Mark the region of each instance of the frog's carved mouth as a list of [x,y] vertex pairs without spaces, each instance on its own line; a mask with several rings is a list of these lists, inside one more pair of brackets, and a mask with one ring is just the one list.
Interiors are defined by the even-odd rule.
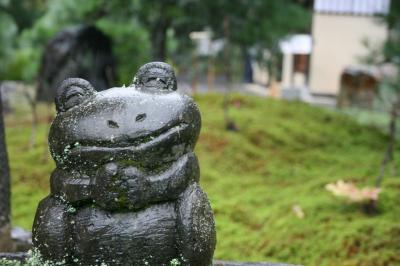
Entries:
[[68,156],[72,157],[97,152],[113,154],[124,153],[134,153],[146,150],[157,145],[158,144],[166,142],[168,139],[172,139],[179,138],[180,134],[188,128],[189,124],[184,122],[180,122],[171,126],[164,127],[150,133],[131,139],[126,137],[118,138],[113,140],[93,143],[82,141],[77,145],[70,145],[71,148],[68,152]]

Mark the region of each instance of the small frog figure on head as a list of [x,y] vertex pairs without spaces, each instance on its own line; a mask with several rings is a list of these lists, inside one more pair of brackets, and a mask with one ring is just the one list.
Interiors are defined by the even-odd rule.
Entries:
[[144,65],[139,69],[134,79],[133,84],[138,88],[144,89],[148,89],[162,91],[177,91],[177,83],[174,71],[170,65],[163,62],[152,62]]

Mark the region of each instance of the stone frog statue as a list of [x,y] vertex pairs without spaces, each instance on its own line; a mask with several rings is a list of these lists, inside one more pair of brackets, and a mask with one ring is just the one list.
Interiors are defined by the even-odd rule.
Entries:
[[113,88],[97,93],[87,80],[74,78],[65,80],[60,86],[56,98],[57,115],[51,126],[49,137],[50,150],[57,166],[51,176],[51,194],[41,201],[38,207],[33,227],[33,244],[45,260],[62,262],[68,265],[184,265],[202,266],[211,265],[216,242],[216,235],[212,211],[207,198],[199,185],[199,165],[193,150],[199,134],[201,123],[199,110],[190,97],[176,93],[177,85],[175,75],[171,67],[166,63],[155,62],[144,65],[139,69],[132,85],[128,87]]

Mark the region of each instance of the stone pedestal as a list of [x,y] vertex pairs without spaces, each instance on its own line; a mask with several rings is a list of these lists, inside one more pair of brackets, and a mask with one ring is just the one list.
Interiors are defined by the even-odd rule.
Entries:
[[[294,266],[296,265],[288,264],[277,263],[259,262],[246,263],[244,262],[238,262],[224,261],[216,260],[213,262],[213,266]],[[17,253],[0,253],[0,260],[3,259],[12,260],[22,262],[26,261],[29,257],[27,253],[24,253],[21,252]]]

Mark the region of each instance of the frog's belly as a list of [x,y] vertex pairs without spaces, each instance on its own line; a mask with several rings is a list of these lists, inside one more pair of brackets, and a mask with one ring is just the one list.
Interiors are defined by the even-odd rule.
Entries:
[[73,237],[75,258],[79,258],[78,265],[100,265],[102,261],[108,265],[168,265],[171,260],[178,257],[176,245],[177,236],[176,229],[176,215],[173,203],[165,203],[151,206],[146,209],[137,212],[113,213],[102,210],[98,208],[88,207],[82,209],[77,212],[73,225]]

